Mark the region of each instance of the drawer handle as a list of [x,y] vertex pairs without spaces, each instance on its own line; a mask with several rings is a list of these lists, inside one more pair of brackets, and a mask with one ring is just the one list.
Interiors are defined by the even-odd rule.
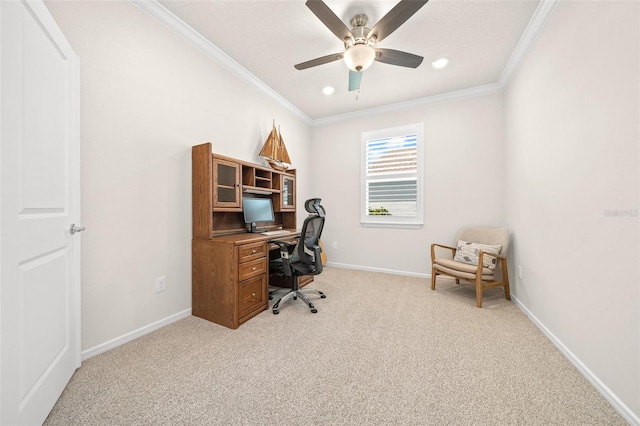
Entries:
[[252,293],[252,296],[254,297],[257,295],[254,293]]
[[253,253],[255,254],[256,253],[256,249],[253,249],[252,252]]
[[256,269],[256,267],[253,267],[252,270],[255,271]]

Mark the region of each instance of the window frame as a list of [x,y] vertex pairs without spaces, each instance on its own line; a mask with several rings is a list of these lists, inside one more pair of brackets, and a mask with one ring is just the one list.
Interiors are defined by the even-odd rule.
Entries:
[[[400,126],[392,128],[361,132],[361,166],[360,177],[361,181],[360,190],[360,222],[362,226],[386,227],[401,228],[414,228],[423,226],[424,222],[424,150],[423,123]],[[411,135],[416,135],[417,143],[416,152],[417,150],[416,185],[416,217],[404,217],[380,215],[368,215],[367,196],[367,143],[372,140],[405,137]]]

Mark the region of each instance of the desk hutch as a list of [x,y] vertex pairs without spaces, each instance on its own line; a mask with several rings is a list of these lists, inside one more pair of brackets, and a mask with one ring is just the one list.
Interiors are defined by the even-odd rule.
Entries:
[[[269,260],[279,256],[278,246],[268,241],[277,237],[247,232],[242,210],[242,196],[269,197],[273,203],[275,218],[273,222],[257,223],[260,229],[286,229],[296,232],[296,179],[295,170],[280,171],[212,153],[211,142],[192,147],[192,204],[193,226],[192,253],[192,314],[233,329],[268,308],[268,285],[290,286],[283,278],[269,272]],[[314,278],[307,277],[300,285],[305,285]],[[294,233],[285,238],[292,238],[299,234]]]

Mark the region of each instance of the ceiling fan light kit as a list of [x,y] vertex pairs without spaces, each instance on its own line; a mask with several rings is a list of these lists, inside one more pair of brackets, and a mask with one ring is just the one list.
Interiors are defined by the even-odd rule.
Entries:
[[358,72],[363,71],[370,67],[373,63],[376,55],[374,47],[364,44],[356,44],[348,49],[344,54],[344,59],[345,63],[350,70]]
[[410,68],[417,68],[422,62],[423,58],[420,56],[392,49],[376,48],[372,46],[381,41],[397,29],[426,4],[428,0],[402,0],[397,4],[370,29],[366,26],[368,19],[365,14],[355,15],[350,21],[353,28],[349,29],[322,0],[307,0],[306,5],[322,22],[326,27],[344,43],[345,52],[328,55],[295,65],[296,69],[301,70],[343,59],[350,70],[349,77],[349,91],[359,90],[362,72],[371,66],[374,61]]

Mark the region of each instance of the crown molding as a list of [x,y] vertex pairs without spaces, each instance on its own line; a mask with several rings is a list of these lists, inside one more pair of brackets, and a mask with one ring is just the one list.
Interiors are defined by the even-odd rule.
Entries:
[[503,88],[496,83],[493,83],[485,85],[459,90],[408,101],[376,107],[318,119],[314,119],[312,125],[317,126],[332,124],[342,121],[365,117],[369,117],[374,114],[380,114],[427,105],[447,102],[490,94],[500,92]]
[[267,95],[298,117],[307,124],[313,126],[320,126],[372,115],[427,105],[452,101],[490,94],[504,90],[510,79],[530,48],[538,37],[558,4],[559,0],[541,0],[536,10],[508,61],[498,81],[494,83],[422,98],[410,101],[398,103],[342,114],[316,119],[312,119],[220,49],[167,9],[156,0],[128,0],[132,3],[202,51],[228,70]]
[[308,124],[312,124],[312,119],[245,68],[187,24],[167,9],[156,0],[129,0],[129,1],[174,32],[198,48],[228,70],[256,88],[261,91]]
[[559,0],[541,0],[518,43],[507,63],[498,81],[498,85],[503,89],[507,86],[510,79],[529,50],[537,39],[558,4]]
[[559,0],[541,0],[518,43],[504,68],[498,81],[494,83],[422,98],[410,101],[377,107],[313,120],[312,125],[317,126],[336,123],[341,121],[404,109],[408,109],[413,107],[459,100],[499,92],[505,89],[511,77],[543,29],[558,4]]

